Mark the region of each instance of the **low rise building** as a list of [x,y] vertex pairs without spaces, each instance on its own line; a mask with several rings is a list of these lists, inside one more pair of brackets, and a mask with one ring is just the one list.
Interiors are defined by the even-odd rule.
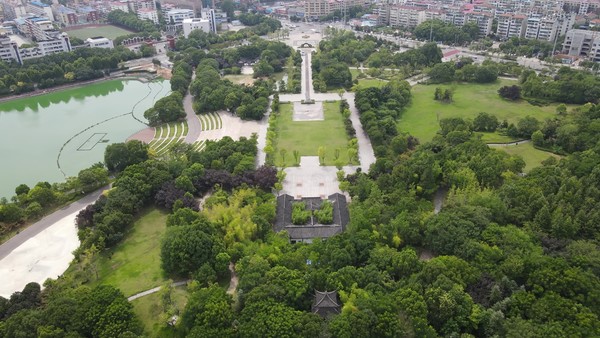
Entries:
[[26,15],[27,11],[25,4],[24,6],[20,1],[16,1],[12,0],[14,1],[5,1],[3,4],[3,8],[4,20],[13,20],[21,17]]
[[574,29],[568,31],[565,37],[565,40],[563,44],[563,50],[567,55],[581,57],[596,62],[600,62],[600,31],[591,31],[578,29]]
[[114,45],[113,41],[107,38],[103,37],[99,36],[101,37],[92,37],[85,40],[85,43],[87,47],[94,48],[98,48],[113,49]]
[[226,14],[225,16],[225,20],[223,17],[223,13],[218,13],[213,9],[207,8],[203,8],[201,11],[201,18],[208,21],[209,23],[209,31],[213,33],[217,33],[218,28],[221,22],[223,22],[223,18],[226,22]]
[[99,21],[100,20],[100,16],[99,12],[95,8],[88,6],[79,6],[75,8],[75,9],[77,13],[79,23],[94,23]]
[[156,5],[154,0],[132,0],[127,2],[130,11],[136,13],[141,9],[149,9],[156,10]]
[[55,21],[51,6],[48,5],[44,3],[37,1],[30,1],[26,6],[28,14],[29,13],[31,13],[48,18],[51,21]]
[[173,32],[182,30],[183,26],[183,20],[195,18],[195,11],[188,9],[180,9],[176,8],[168,11],[164,13],[164,17],[167,24],[167,31]]
[[154,24],[158,24],[159,22],[158,12],[154,9],[144,8],[137,10],[137,17],[142,20],[149,20],[153,22]]
[[129,6],[127,2],[110,2],[108,5],[110,9],[111,10],[109,11],[120,10],[124,12],[128,12],[129,10]]
[[184,19],[182,23],[182,27],[184,36],[186,39],[192,31],[197,30],[201,30],[205,32],[211,32],[211,26],[209,20],[204,19],[200,18],[192,18],[190,19]]
[[78,24],[78,17],[76,11],[67,7],[61,5],[57,7],[56,6],[54,13],[55,13],[55,17],[59,23],[60,22],[63,26],[69,26]]
[[[25,25],[18,29],[23,33],[23,34],[35,41],[42,41],[54,38],[58,32],[51,21],[44,17],[26,17],[24,19]],[[21,30],[24,26],[25,31]]]
[[324,200],[320,197],[304,197],[300,199],[295,199],[290,195],[284,194],[277,196],[277,202],[276,219],[274,227],[275,232],[286,231],[289,237],[290,243],[300,243],[298,242],[310,243],[317,238],[325,239],[345,231],[347,224],[349,223],[350,217],[345,196],[339,193],[336,193],[328,196],[325,200],[331,202],[333,209],[333,218],[331,224],[319,224],[317,217],[312,216],[307,224],[297,225],[293,224],[292,220],[293,204],[299,202],[304,203],[306,209],[312,213],[320,208]]
[[2,35],[0,38],[0,59],[5,62],[11,62],[16,61],[14,62],[22,63],[19,52],[19,49],[16,42],[12,41],[8,36]]
[[25,48],[21,48],[7,36],[0,36],[0,58],[7,63],[13,61],[22,64],[24,60],[32,58],[42,57],[48,55],[61,52],[68,52],[72,50],[69,38],[66,33],[61,33],[54,38],[43,41],[38,41],[35,46]]
[[72,50],[72,49],[68,35],[65,32],[53,39],[44,41],[38,41],[36,46],[27,48],[20,48],[19,51],[23,60],[33,58],[41,57],[57,53],[64,52],[68,52]]

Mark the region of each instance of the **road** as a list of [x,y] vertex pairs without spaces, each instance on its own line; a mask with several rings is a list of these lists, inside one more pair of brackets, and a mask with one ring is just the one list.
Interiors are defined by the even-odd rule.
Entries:
[[67,216],[84,208],[88,205],[96,201],[103,191],[110,187],[106,186],[76,201],[65,207],[54,212],[28,227],[12,238],[0,246],[0,261],[22,244],[39,233]]

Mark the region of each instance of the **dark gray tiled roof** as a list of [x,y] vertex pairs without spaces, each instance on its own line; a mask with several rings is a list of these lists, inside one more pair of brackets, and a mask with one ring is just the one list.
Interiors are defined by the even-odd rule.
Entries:
[[277,197],[277,213],[274,228],[276,232],[286,230],[291,240],[299,240],[317,238],[328,238],[345,230],[350,219],[345,196],[341,194],[338,193],[330,195],[327,199],[333,203],[333,224],[329,225],[316,224],[296,225],[292,225],[292,206],[294,202],[305,202],[307,210],[318,210],[323,201],[320,197],[305,197],[296,201],[291,195],[284,194]]
[[326,292],[315,291],[316,293],[314,302],[312,306],[312,312],[320,315],[324,317],[328,316],[332,314],[336,314],[340,313],[341,306],[339,303],[337,293],[336,291]]

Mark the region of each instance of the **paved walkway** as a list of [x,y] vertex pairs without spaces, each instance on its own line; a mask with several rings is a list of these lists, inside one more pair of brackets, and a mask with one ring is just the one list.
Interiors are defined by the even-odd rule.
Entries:
[[0,286],[0,296],[9,297],[13,292],[21,291],[28,282],[35,282],[41,284],[48,278],[55,278],[63,273],[68,267],[73,257],[72,253],[79,245],[75,223],[75,218],[78,212],[89,204],[94,202],[107,186],[45,217],[41,220],[33,224],[0,246],[0,275],[2,279]]
[[269,123],[268,123],[271,112],[272,97],[269,97],[269,104],[266,112],[262,120],[258,122],[259,124],[259,128],[257,134],[258,139],[257,140],[257,149],[256,164],[256,168],[257,168],[265,164],[266,158],[266,154],[264,151],[266,144],[266,139]]
[[[159,286],[136,294],[129,297],[128,296],[128,301],[132,301],[139,298],[158,292],[161,288],[161,286]],[[174,287],[185,285],[189,282],[187,280],[185,281],[174,282],[172,285]]]
[[[65,207],[64,207],[45,217],[23,230],[18,234],[10,239],[6,242],[0,245],[0,260],[4,258],[15,249],[28,240],[62,219],[76,212],[78,212],[89,204],[94,203],[104,190],[108,189],[110,186],[106,186],[94,192],[89,194]],[[3,264],[1,260],[0,265]]]
[[[184,109],[186,113],[186,117],[188,128],[188,133],[185,138],[184,142],[190,144],[194,143],[199,139],[202,129],[201,124],[194,110],[192,105],[193,101],[193,97],[188,90],[183,100]],[[195,77],[195,73],[194,71],[190,84],[194,82]]]
[[510,142],[504,143],[487,143],[488,146],[493,147],[501,147],[510,146],[514,146],[531,142],[531,140],[521,140],[519,141]]

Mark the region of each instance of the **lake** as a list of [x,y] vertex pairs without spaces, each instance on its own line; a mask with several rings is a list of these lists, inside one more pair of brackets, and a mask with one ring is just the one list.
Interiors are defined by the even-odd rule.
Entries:
[[145,83],[135,80],[111,80],[41,95],[0,103],[0,154],[2,161],[0,168],[0,197],[9,198],[14,195],[14,188],[22,182],[32,187],[39,181],[62,182],[69,176],[76,176],[80,170],[88,167],[94,163],[103,161],[104,150],[108,144],[122,142],[136,132],[146,127],[143,112],[153,105],[155,101],[167,95],[170,91],[169,81],[161,80]]

